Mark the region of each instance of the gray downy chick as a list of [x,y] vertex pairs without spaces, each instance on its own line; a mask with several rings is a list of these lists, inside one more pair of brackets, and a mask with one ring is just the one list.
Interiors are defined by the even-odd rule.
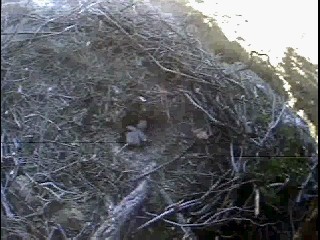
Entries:
[[132,126],[128,126],[127,129],[130,130],[130,131],[126,133],[126,142],[128,146],[140,146],[144,144],[147,140],[146,135],[139,129]]
[[[125,136],[126,136],[126,143],[116,154],[116,155],[120,153],[124,148],[129,147],[138,147],[143,145],[147,142],[147,138],[143,131],[138,128],[138,125],[137,127],[131,126],[127,126],[126,128],[128,131]],[[142,126],[143,129],[145,129],[146,125],[145,123],[144,126]],[[139,126],[140,127],[141,129],[141,126]]]

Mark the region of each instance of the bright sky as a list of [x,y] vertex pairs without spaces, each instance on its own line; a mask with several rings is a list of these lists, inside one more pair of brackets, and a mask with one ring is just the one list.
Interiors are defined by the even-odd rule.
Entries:
[[276,65],[280,62],[286,47],[291,47],[296,48],[299,54],[308,58],[311,63],[318,64],[318,0],[312,0],[303,1],[293,0],[267,0],[263,1],[255,0],[204,0],[204,3],[199,4],[194,0],[190,0],[190,5],[194,8],[202,12],[206,15],[214,17],[224,33],[230,41],[234,41],[238,37],[242,37],[245,41],[238,41],[243,47],[249,51],[254,50],[268,53],[271,59],[271,63]]

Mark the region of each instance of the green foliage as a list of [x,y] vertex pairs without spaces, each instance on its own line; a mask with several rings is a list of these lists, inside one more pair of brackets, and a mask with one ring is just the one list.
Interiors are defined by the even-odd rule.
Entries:
[[277,193],[275,188],[269,188],[263,187],[262,189],[261,187],[261,192],[266,199],[270,204],[277,205],[277,206],[281,204],[280,198],[278,198],[276,193]]
[[[296,196],[299,187],[305,179],[305,178],[308,173],[308,165],[306,159],[301,157],[287,157],[279,158],[275,157],[268,160],[253,168],[252,169],[253,176],[259,181],[262,185],[260,189],[262,194],[265,198],[267,202],[273,205],[280,206],[286,205],[289,197]],[[268,184],[275,183],[284,183],[289,176],[290,182],[290,186],[287,190],[287,196],[282,194],[281,197],[277,192],[277,188],[273,187],[268,187]]]
[[271,115],[269,114],[259,114],[256,119],[256,125],[266,126],[267,125],[271,122]]
[[303,147],[303,143],[300,136],[297,128],[288,126],[282,126],[278,131],[275,138],[279,139],[280,143],[280,150],[283,156],[297,156],[304,157],[302,156],[301,155],[301,150]]
[[298,110],[303,109],[311,121],[315,126],[317,132],[318,126],[318,69],[318,65],[314,64],[310,62],[304,57],[300,55],[292,48],[288,48],[284,56],[280,65],[283,69],[283,75],[285,80],[290,84],[293,95],[297,100],[294,107]]
[[277,182],[284,182],[287,177],[289,177],[297,183],[302,183],[305,177],[308,173],[308,164],[305,158],[301,157],[286,157],[278,158],[280,157],[275,157],[268,160],[263,161],[258,165],[251,167],[251,172],[256,178],[258,180],[265,184]]
[[[308,163],[307,159],[303,154],[303,143],[299,135],[298,129],[293,127],[287,126],[282,126],[275,135],[276,142],[272,148],[278,148],[277,154],[275,154],[269,159],[262,159],[257,165],[251,166],[251,172],[260,180],[264,183],[284,182],[287,177],[294,181],[298,184],[302,183],[305,177],[308,173]],[[259,120],[267,122],[269,121],[268,117],[262,115]],[[269,151],[271,152],[271,148]]]
[[290,176],[290,179],[292,179],[298,182],[302,182],[304,178],[308,171],[308,166],[305,158],[293,157],[286,157],[282,158],[272,158],[268,163],[265,169],[263,169],[265,172],[265,177],[268,182],[268,180],[270,181],[278,179],[283,182],[287,176]]

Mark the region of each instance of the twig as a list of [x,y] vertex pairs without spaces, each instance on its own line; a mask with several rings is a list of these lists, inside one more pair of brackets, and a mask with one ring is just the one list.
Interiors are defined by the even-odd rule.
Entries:
[[10,206],[9,208],[9,203],[7,199],[6,198],[4,191],[4,189],[1,183],[1,203],[4,209],[5,213],[5,215],[10,219],[14,219],[15,217],[15,216],[12,212]]
[[[196,239],[195,235],[194,234],[190,228],[186,227],[181,227],[185,235],[184,234],[184,239]],[[182,224],[187,223],[187,221],[183,215],[182,213],[177,212],[177,208],[179,211],[179,205],[177,206],[172,208],[172,211],[177,213],[177,218],[178,222]],[[159,190],[162,196],[168,205],[173,205],[173,201],[171,197],[168,195],[164,189],[160,188]],[[162,216],[161,218],[165,217],[166,216]],[[169,209],[168,211],[170,211]]]
[[107,239],[112,238],[118,236],[123,225],[129,218],[133,216],[136,211],[141,207],[147,196],[149,192],[149,184],[146,179],[139,184],[135,190],[134,190],[119,203],[114,209],[111,215],[96,231],[93,237],[95,239]]
[[189,95],[190,94],[188,94],[184,92],[183,94],[188,98],[190,102],[205,113],[213,123],[215,123],[221,126],[225,126],[224,124],[217,120],[202,107],[193,100]]
[[254,184],[255,200],[255,208],[254,213],[256,218],[259,215],[260,211],[260,192],[257,186]]
[[140,175],[133,180],[136,181],[146,177],[147,176],[153,173],[154,173],[160,169],[176,161],[184,156],[187,152],[194,144],[196,142],[193,142],[193,143],[188,146],[190,147],[188,147],[181,153],[177,156],[173,158],[174,159],[168,161],[164,163],[141,175]]
[[272,122],[268,125],[270,126],[268,130],[265,135],[259,143],[260,146],[263,146],[264,143],[273,129],[278,125],[286,108],[286,103],[284,103],[281,111],[279,115],[278,116],[276,121],[272,120]]
[[142,230],[143,228],[147,227],[153,223],[169,215],[174,213],[175,211],[175,209],[173,208],[170,209],[164,212],[150,220],[143,224],[139,227],[138,227],[136,231]]
[[237,175],[239,172],[239,164],[235,162],[233,147],[233,143],[231,141],[230,146],[231,163],[233,168],[233,169],[236,173]]

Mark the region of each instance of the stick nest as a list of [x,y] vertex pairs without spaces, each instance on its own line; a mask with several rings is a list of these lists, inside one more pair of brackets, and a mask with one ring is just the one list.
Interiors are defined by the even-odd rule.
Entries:
[[[209,159],[212,152],[204,149],[220,141],[221,157],[216,157],[219,166],[207,168],[211,161],[198,163],[200,155],[189,155],[170,166],[160,179],[165,187],[175,189],[177,195],[172,197],[174,201],[184,194],[190,198],[199,183],[205,192],[195,194],[200,197],[196,205],[195,219],[201,226],[211,221],[219,223],[220,216],[207,213],[219,207],[228,207],[228,194],[223,192],[222,185],[212,185],[208,191],[208,183],[221,178],[226,188],[232,189],[238,178],[234,178],[234,172],[239,172],[242,165],[233,161],[230,168],[230,145],[247,146],[246,153],[251,155],[260,146],[273,148],[276,143],[272,130],[279,122],[282,115],[287,111],[281,98],[275,95],[266,87],[256,87],[250,75],[246,78],[238,74],[241,69],[230,70],[213,55],[205,51],[196,37],[186,31],[188,25],[185,21],[163,13],[157,8],[148,3],[131,3],[127,1],[87,1],[81,4],[70,1],[68,7],[47,9],[21,6],[12,11],[10,4],[3,4],[1,22],[1,70],[2,170],[1,198],[3,209],[2,214],[6,215],[4,226],[7,235],[23,236],[29,239],[44,239],[55,234],[64,225],[62,209],[67,212],[68,229],[66,234],[72,236],[94,229],[102,216],[99,212],[106,212],[106,207],[120,201],[132,186],[131,180],[141,175],[144,162],[133,165],[123,158],[114,158],[114,148],[122,132],[127,126],[136,124],[141,120],[148,120],[147,132],[159,146],[157,150],[171,146],[185,146],[178,149],[201,151]],[[206,203],[214,191],[221,191],[217,196],[217,203]],[[176,135],[165,135],[163,129],[168,129]],[[242,212],[235,206],[230,211]],[[221,171],[225,172],[224,176],[217,174]]]

